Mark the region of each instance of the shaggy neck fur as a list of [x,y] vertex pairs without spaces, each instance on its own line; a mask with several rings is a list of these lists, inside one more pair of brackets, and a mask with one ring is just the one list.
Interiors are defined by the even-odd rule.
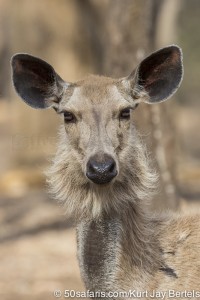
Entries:
[[155,274],[163,265],[157,235],[152,221],[146,217],[139,207],[135,208],[130,202],[128,206],[120,213],[114,212],[108,215],[104,213],[98,220],[82,221],[77,227],[78,253],[81,274],[87,289],[95,291],[102,290],[102,291],[125,290],[129,290],[130,288],[143,290],[145,286],[145,281]]
[[[146,207],[153,190],[155,190],[156,176],[149,166],[147,156],[142,145],[136,135],[133,138],[133,142],[129,141],[129,146],[122,155],[126,157],[126,164],[120,170],[120,177],[112,184],[104,186],[100,186],[87,182],[85,177],[80,167],[82,162],[79,154],[72,151],[67,145],[66,135],[62,129],[60,137],[62,142],[60,144],[52,166],[47,173],[51,191],[58,200],[65,206],[67,215],[75,217],[78,227],[79,253],[79,260],[85,283],[90,289],[93,281],[93,288],[98,287],[102,284],[102,278],[101,271],[97,274],[95,273],[97,262],[104,264],[98,267],[99,270],[107,270],[108,278],[104,283],[108,288],[117,282],[117,287],[121,280],[121,287],[125,284],[123,276],[128,272],[131,276],[126,280],[127,288],[134,281],[141,281],[141,269],[146,274],[151,274],[158,269],[161,265],[157,235],[154,226],[153,222],[148,216]],[[94,259],[95,264],[90,265]],[[128,155],[130,150],[133,155]]]
[[88,181],[82,170],[83,159],[79,152],[71,149],[68,141],[66,135],[64,128],[61,128],[60,135],[60,143],[52,165],[47,172],[47,182],[49,186],[51,194],[65,207],[67,216],[71,216],[76,220],[95,220],[102,216],[103,213],[109,214],[114,211],[121,214],[131,204],[135,209],[140,206],[146,207],[155,190],[157,179],[157,174],[150,168],[148,158],[144,146],[139,139],[136,132],[133,133],[131,139],[127,142],[127,146],[119,156],[120,174],[113,183],[103,186],[94,184]]

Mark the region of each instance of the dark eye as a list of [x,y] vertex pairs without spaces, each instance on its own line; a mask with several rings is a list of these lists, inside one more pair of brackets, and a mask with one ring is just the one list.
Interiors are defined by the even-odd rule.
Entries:
[[76,122],[76,117],[70,112],[64,112],[64,119],[65,123],[71,123]]
[[127,109],[123,109],[120,114],[120,119],[130,119],[130,108],[125,108]]

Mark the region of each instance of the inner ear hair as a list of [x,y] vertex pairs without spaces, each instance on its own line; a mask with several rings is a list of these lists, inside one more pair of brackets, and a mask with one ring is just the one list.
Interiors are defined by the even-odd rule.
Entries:
[[67,86],[64,80],[57,74],[52,66],[43,60],[28,54],[20,53],[13,56],[11,60],[12,74],[13,84],[17,93],[21,97],[24,102],[34,108],[39,109],[44,109],[52,107],[57,107],[62,97],[64,90]]
[[134,71],[127,77],[134,101],[150,103],[151,104],[164,101],[171,97],[176,91],[180,85],[183,75],[182,51],[178,46],[172,45],[161,49],[153,53],[144,59],[139,65],[135,71]]

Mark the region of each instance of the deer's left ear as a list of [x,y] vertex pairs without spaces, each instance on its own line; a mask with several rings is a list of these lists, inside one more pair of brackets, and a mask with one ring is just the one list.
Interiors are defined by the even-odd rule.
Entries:
[[137,68],[135,72],[131,73],[126,80],[131,88],[132,97],[138,102],[144,102],[152,104],[158,102],[166,100],[175,93],[179,86],[182,80],[183,75],[182,52],[178,46],[172,45],[153,53],[142,61]]

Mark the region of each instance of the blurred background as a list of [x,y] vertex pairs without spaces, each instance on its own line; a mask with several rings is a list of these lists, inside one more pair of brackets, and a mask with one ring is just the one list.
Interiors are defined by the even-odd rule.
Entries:
[[75,81],[90,73],[101,74],[115,77],[126,76],[130,73],[144,56],[157,49],[170,44],[178,44],[183,49],[185,73],[181,88],[171,100],[159,105],[140,105],[135,112],[136,123],[149,149],[160,176],[160,186],[157,197],[153,199],[152,210],[185,210],[199,208],[200,192],[200,119],[199,115],[200,73],[200,1],[196,0],[82,0],[50,0],[36,1],[20,0],[16,1],[0,0],[0,223],[0,299],[4,300],[17,299],[21,300],[28,299],[55,299],[52,292],[56,289],[63,291],[67,289],[83,290],[76,257],[75,231],[70,220],[66,220],[61,207],[47,194],[44,173],[56,148],[57,133],[61,119],[52,111],[40,111],[29,108],[18,98],[13,89],[10,74],[10,57],[17,52],[25,52],[39,57],[52,64],[61,77],[69,81]]

